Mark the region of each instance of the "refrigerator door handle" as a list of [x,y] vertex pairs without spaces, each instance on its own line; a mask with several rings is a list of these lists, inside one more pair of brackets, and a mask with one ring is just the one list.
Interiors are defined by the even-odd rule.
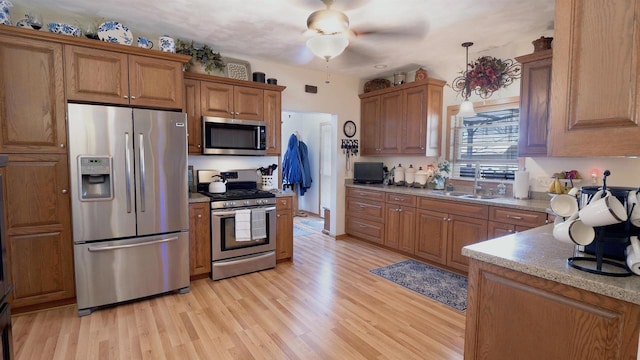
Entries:
[[108,251],[129,248],[152,245],[174,241],[178,240],[178,237],[173,237],[169,238],[133,244],[122,245],[108,246],[102,246],[88,247],[88,251],[92,252],[103,251]]
[[139,135],[139,156],[140,178],[140,207],[141,212],[145,212],[145,205],[146,193],[145,188],[146,180],[145,159],[144,136],[141,132]]
[[129,144],[129,133],[125,131],[125,175],[126,173],[125,179],[126,187],[125,185],[126,193],[126,203],[127,213],[132,213],[132,207],[131,184],[131,150]]

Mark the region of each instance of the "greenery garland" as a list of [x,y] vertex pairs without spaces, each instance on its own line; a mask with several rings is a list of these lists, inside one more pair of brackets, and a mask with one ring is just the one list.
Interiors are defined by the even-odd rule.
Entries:
[[212,48],[205,44],[200,47],[195,47],[194,42],[187,42],[177,39],[176,44],[176,53],[188,55],[192,57],[184,67],[187,71],[193,64],[194,59],[201,63],[204,67],[204,69],[207,73],[211,73],[214,69],[222,71],[224,69],[225,65],[219,52],[214,52]]

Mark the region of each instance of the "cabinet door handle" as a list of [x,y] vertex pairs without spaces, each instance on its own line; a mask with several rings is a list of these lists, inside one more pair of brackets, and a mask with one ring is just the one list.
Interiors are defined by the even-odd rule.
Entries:
[[449,218],[446,220],[449,222],[453,221],[453,219]]
[[202,218],[202,214],[198,214],[197,217],[198,218]]
[[129,96],[128,95],[124,95],[123,98],[125,99],[129,99]]
[[400,208],[396,210],[399,212],[402,212],[402,209]]
[[361,228],[365,228],[367,226],[365,225],[359,224],[360,229]]
[[365,205],[360,204],[359,207],[361,208],[365,208]]
[[60,149],[61,148],[65,148],[66,145],[64,143],[60,143],[62,144],[59,144]]
[[444,218],[441,220],[445,221],[448,221],[448,218]]
[[201,148],[201,144],[198,144],[197,147],[199,150]]
[[279,214],[276,215],[277,219],[278,218],[282,216]]
[[61,190],[62,194],[67,194],[68,192],[68,190],[67,189],[63,189]]
[[509,233],[513,233],[514,231],[510,229],[506,231]]
[[404,199],[396,197],[393,199],[396,201],[401,201]]
[[509,213],[506,217],[510,219],[518,220],[522,220],[523,218],[521,216],[511,215]]
[[135,96],[131,96],[130,99],[134,100],[137,98]]

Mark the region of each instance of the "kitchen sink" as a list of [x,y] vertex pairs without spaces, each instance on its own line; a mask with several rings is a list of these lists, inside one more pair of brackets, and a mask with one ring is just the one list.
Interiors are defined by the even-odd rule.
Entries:
[[459,197],[463,197],[471,194],[463,192],[447,191],[434,191],[430,193],[434,194],[448,196]]
[[492,199],[496,198],[496,196],[490,195],[481,195],[466,194],[458,197],[473,199]]

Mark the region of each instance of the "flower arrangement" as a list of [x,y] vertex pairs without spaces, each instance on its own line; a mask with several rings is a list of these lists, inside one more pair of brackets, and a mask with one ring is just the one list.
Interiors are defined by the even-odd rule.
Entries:
[[433,176],[430,183],[434,184],[434,189],[443,189],[446,179],[450,177],[451,165],[447,160],[443,160],[438,163],[436,168],[433,172]]
[[224,69],[225,65],[219,52],[214,52],[212,48],[205,44],[200,47],[196,47],[193,41],[187,42],[177,39],[176,44],[176,53],[193,56],[186,65],[185,63],[184,69],[187,70],[193,65],[194,59],[201,63],[204,67],[204,69],[207,73],[211,73],[215,69],[222,71]]
[[462,93],[463,97],[468,97],[470,93],[474,92],[484,99],[488,98],[496,91],[512,84],[514,80],[520,78],[520,68],[517,63],[510,59],[504,60],[489,56],[484,56],[479,58],[469,65],[468,71],[462,72],[462,75],[454,79],[452,87],[454,90]]

